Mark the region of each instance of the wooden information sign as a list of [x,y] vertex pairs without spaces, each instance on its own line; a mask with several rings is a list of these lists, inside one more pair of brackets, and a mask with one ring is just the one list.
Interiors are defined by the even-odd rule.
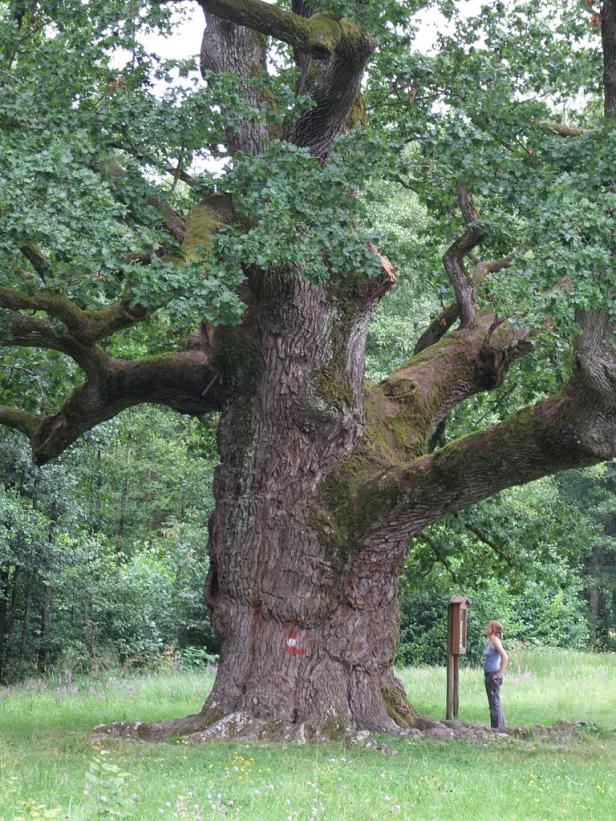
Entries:
[[459,708],[459,656],[466,653],[467,639],[468,613],[469,600],[467,596],[453,596],[450,600],[448,617],[448,642],[446,713],[446,719],[450,720],[458,716]]

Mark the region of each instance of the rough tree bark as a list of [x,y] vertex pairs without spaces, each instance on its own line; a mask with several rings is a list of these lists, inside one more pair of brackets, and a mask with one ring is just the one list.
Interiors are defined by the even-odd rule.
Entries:
[[601,24],[603,55],[604,116],[609,119],[616,117],[616,0],[604,0],[601,9]]
[[[573,374],[561,394],[434,452],[428,452],[429,440],[450,411],[473,394],[500,386],[511,363],[530,349],[526,334],[490,312],[476,310],[473,288],[484,275],[509,264],[510,258],[483,263],[469,277],[463,261],[482,240],[471,192],[458,185],[458,201],[468,229],[450,245],[443,259],[456,300],[424,333],[411,360],[378,385],[364,384],[364,351],[370,313],[395,280],[390,263],[381,257],[381,275],[366,279],[357,271],[323,285],[310,284],[297,270],[252,270],[242,295],[247,307],[241,327],[200,330],[186,352],[136,363],[111,358],[99,344],[116,330],[146,318],[137,306],[121,304],[99,312],[84,312],[62,299],[44,304],[0,288],[0,305],[12,311],[12,344],[46,346],[71,356],[86,373],[86,381],[54,416],[39,417],[0,405],[0,421],[29,435],[37,461],[44,462],[61,452],[85,430],[138,402],[159,402],[191,414],[221,410],[218,438],[220,461],[214,484],[216,506],[210,522],[210,567],[205,593],[223,647],[215,684],[199,715],[148,725],[126,722],[108,729],[115,733],[153,739],[180,733],[199,739],[235,736],[305,738],[331,737],[360,729],[399,732],[426,722],[411,707],[392,669],[399,629],[397,579],[411,537],[444,515],[477,502],[510,485],[526,482],[560,469],[594,463],[616,454],[616,364],[607,312],[580,315],[583,332],[577,345]],[[259,103],[248,82],[264,61],[266,35],[292,45],[300,71],[300,87],[310,86],[316,104],[286,129],[287,137],[323,163],[336,134],[349,125],[374,42],[356,24],[317,13],[318,3],[293,2],[293,13],[259,0],[199,0],[207,18],[201,63],[207,71],[232,70],[252,106]],[[187,254],[194,252],[198,232],[234,218],[225,198],[208,198],[188,217],[181,233]],[[261,126],[249,125],[229,137],[230,152],[258,153],[266,136]],[[62,320],[67,331],[61,334],[32,309]],[[44,263],[31,249],[27,257],[35,267]]]

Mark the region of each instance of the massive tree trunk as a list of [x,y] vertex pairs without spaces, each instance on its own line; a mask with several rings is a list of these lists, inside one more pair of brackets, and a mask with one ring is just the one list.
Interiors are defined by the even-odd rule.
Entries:
[[206,589],[215,627],[223,642],[217,681],[204,709],[207,719],[240,712],[278,728],[302,727],[302,731],[342,730],[351,726],[392,730],[397,726],[387,712],[381,687],[396,688],[390,673],[397,640],[398,618],[395,576],[389,574],[381,579],[378,605],[354,606],[344,586],[349,555],[319,510],[323,479],[353,450],[363,429],[362,386],[367,315],[374,295],[368,287],[353,300],[289,274],[269,274],[259,295],[247,349],[241,352],[246,366],[241,397],[224,412],[218,436],[222,463],[215,476],[216,509],[211,520],[211,566]]
[[[215,479],[216,508],[210,525],[211,566],[205,590],[215,626],[223,642],[217,680],[202,712],[205,724],[225,716],[241,714],[255,732],[326,735],[351,729],[396,731],[423,723],[408,702],[392,668],[399,634],[398,578],[410,536],[426,525],[421,509],[412,528],[381,536],[377,546],[370,531],[386,514],[387,504],[376,492],[361,512],[353,508],[358,486],[381,471],[385,451],[408,456],[420,453],[442,417],[463,397],[480,390],[490,370],[492,385],[502,378],[489,355],[494,316],[483,316],[472,331],[459,333],[442,346],[455,363],[445,367],[439,346],[376,387],[363,384],[365,341],[370,310],[393,281],[385,270],[381,279],[320,288],[290,274],[269,274],[254,299],[254,318],[245,323],[246,347],[238,352],[244,363],[240,397],[223,414],[218,435],[221,460]],[[520,339],[508,331],[500,345],[513,358]],[[398,423],[404,425],[400,442],[392,437]],[[226,722],[212,732],[225,732]],[[429,391],[430,413],[424,406]]]
[[[205,725],[228,715],[249,716],[255,730],[330,734],[354,727],[393,729],[397,726],[385,708],[381,686],[397,692],[399,688],[390,673],[397,641],[398,619],[395,577],[383,578],[378,608],[351,605],[344,586],[350,550],[324,516],[323,481],[353,450],[362,434],[364,351],[369,313],[393,280],[385,272],[379,282],[352,281],[323,287],[308,283],[297,271],[270,271],[253,278],[243,330],[221,343],[233,349],[231,397],[223,412],[219,430],[220,465],[215,480],[216,509],[210,524],[210,569],[205,592],[223,648],[215,686],[202,711]],[[256,60],[246,47],[228,63],[233,44],[248,37],[242,24],[252,26],[252,41],[261,43],[255,30],[272,33],[293,44],[303,83],[313,58],[323,63],[311,73],[315,106],[289,129],[288,139],[309,149],[315,158],[324,159],[336,134],[341,130],[359,92],[362,69],[375,44],[359,29],[327,18],[312,26],[312,8],[294,9],[301,14],[266,19],[271,10],[255,5],[238,12],[231,4],[203,2],[207,23],[201,56],[204,67],[233,69],[239,76],[252,77]],[[240,136],[230,148],[256,154],[260,141]]]

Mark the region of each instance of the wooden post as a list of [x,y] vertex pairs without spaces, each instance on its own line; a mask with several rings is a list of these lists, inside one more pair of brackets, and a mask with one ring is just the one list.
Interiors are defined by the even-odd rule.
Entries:
[[446,706],[446,719],[449,720],[453,719],[454,715],[454,705],[456,700],[454,693],[454,680],[455,676],[454,672],[455,664],[455,656],[450,652],[448,652],[447,669],[447,683]]
[[457,719],[459,711],[459,655],[454,655],[453,658],[454,665],[453,670],[453,717]]
[[448,611],[447,664],[446,718],[450,720],[457,718],[459,711],[459,656],[466,653],[467,631],[467,621],[468,597],[464,596],[453,596],[450,601]]

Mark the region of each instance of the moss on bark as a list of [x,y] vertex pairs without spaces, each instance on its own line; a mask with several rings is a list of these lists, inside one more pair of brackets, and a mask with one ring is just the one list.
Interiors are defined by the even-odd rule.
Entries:
[[384,687],[381,692],[388,716],[399,726],[403,728],[413,726],[413,713],[406,701],[396,689]]
[[213,245],[212,236],[224,223],[218,212],[206,203],[199,203],[188,215],[186,222],[186,234],[181,247],[186,261],[194,262],[207,257],[211,253]]
[[355,399],[352,389],[346,384],[346,380],[340,374],[333,364],[329,364],[318,371],[315,376],[314,381],[315,388],[324,401],[340,409],[351,407]]
[[230,196],[211,193],[203,198],[197,205],[192,208],[185,220],[185,235],[182,245],[182,250],[185,260],[192,261],[208,256],[213,246],[213,234],[224,225],[232,224],[236,218],[232,200]]

